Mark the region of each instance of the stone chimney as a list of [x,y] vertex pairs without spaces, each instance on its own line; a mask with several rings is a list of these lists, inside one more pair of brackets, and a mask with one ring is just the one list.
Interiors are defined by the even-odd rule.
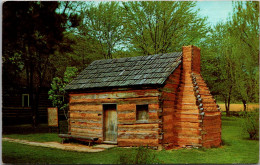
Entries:
[[188,45],[190,46],[183,46],[183,69],[184,73],[189,73],[194,72],[199,74],[200,72],[200,48],[197,47],[192,45]]

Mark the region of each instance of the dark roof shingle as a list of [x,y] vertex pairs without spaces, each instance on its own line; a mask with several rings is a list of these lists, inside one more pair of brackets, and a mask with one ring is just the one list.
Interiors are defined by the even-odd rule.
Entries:
[[160,54],[147,56],[143,56],[131,57],[115,59],[97,60],[93,62],[85,69],[70,83],[65,87],[65,90],[88,89],[90,88],[111,87],[118,87],[140,85],[159,85],[163,84],[168,77],[177,67],[181,62],[182,52],[176,52],[174,53]]

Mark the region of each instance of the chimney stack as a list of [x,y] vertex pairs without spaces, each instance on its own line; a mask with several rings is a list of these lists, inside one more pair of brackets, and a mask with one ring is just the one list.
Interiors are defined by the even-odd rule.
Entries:
[[183,69],[184,73],[192,73],[190,72],[200,73],[200,48],[197,47],[192,45],[188,45],[190,46],[183,46]]

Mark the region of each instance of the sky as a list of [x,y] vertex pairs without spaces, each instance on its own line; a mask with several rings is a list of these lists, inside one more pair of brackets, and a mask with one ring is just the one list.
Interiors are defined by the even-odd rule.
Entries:
[[197,4],[197,8],[200,8],[200,15],[203,16],[208,16],[208,21],[211,26],[217,24],[217,22],[221,21],[225,21],[228,17],[230,12],[231,15],[232,9],[232,1],[198,1]]

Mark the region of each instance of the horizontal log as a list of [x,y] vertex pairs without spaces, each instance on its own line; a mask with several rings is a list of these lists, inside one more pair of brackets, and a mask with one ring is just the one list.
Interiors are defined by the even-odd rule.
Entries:
[[210,117],[213,116],[211,117],[216,116],[220,116],[221,114],[221,112],[219,111],[205,111],[205,115],[204,118],[209,117]]
[[203,121],[199,118],[201,117],[194,118],[190,118],[186,117],[181,116],[183,117],[177,117],[173,118],[177,121],[184,122],[194,122],[192,123],[196,122],[200,123]]
[[179,96],[177,100],[178,103],[192,103],[196,104],[196,98],[193,96],[194,97],[190,96],[191,97],[183,96],[184,97]]
[[99,118],[94,118],[96,119],[92,118],[94,119],[79,118],[70,118],[70,123],[77,122],[81,122],[96,123],[102,123],[102,120]]
[[152,97],[154,98],[150,97],[151,98],[147,97],[148,98],[144,97],[146,98],[131,99],[123,100],[118,102],[118,103],[123,104],[128,104],[126,103],[133,104],[140,104],[138,105],[143,104],[158,104],[159,102],[158,97]]
[[98,129],[102,130],[102,125],[100,126],[90,126],[76,125],[72,124],[71,123],[70,128],[74,128],[87,129],[93,129],[98,130]]
[[149,110],[160,110],[161,109],[159,105],[160,104],[149,104],[148,107]]
[[151,132],[118,132],[118,138],[121,139],[158,139],[158,132],[153,132],[149,131]]
[[180,114],[193,115],[199,115],[199,110],[198,109],[190,110],[180,110],[178,109],[174,111],[175,113],[173,114]]
[[148,116],[150,117],[147,117],[151,120],[152,119],[159,119],[158,113],[156,112],[148,112]]
[[[178,109],[185,110],[195,110],[193,109],[197,110],[198,108],[198,106],[194,104],[192,105],[176,105],[177,110]],[[204,108],[204,107],[203,106],[203,108]]]
[[176,118],[181,120],[183,118],[197,119],[198,120],[200,116],[199,114],[184,114],[176,113],[175,112],[174,117],[176,117]]
[[140,98],[135,98],[119,99],[83,99],[71,100],[70,98],[70,105],[76,104],[93,105],[101,105],[103,103],[115,103],[119,105],[122,104],[143,104],[158,103],[158,97],[138,97]]
[[77,122],[71,122],[70,124],[71,126],[75,126],[90,127],[100,127],[102,130],[102,123],[93,123],[85,122],[81,122],[75,121]]
[[80,132],[73,132],[72,130],[71,135],[81,136],[90,137],[95,137],[96,139],[96,137],[100,139],[103,139],[103,134],[96,134],[86,133],[82,132],[84,133]]
[[123,114],[125,113],[121,114],[118,114],[118,120],[135,120],[136,118],[136,113],[134,112],[132,113],[127,113]]
[[177,101],[178,104],[196,104],[196,99],[195,98],[191,100],[192,99],[188,99],[178,98]]
[[136,104],[118,104],[117,106],[117,110],[120,111],[135,111],[136,109]]
[[159,129],[159,124],[139,124],[129,125],[125,125],[119,124],[118,127],[118,131],[125,131],[123,130],[128,131],[126,130],[131,131],[135,131],[133,130],[139,131],[143,131],[147,130],[154,131],[158,131]]
[[159,96],[159,93],[157,89],[144,89],[142,90],[136,90],[124,91],[110,92],[92,93],[73,94],[70,94],[70,97],[71,101],[81,99],[116,99],[131,98],[144,97],[142,96],[149,97],[155,97]]
[[198,136],[197,138],[187,137],[179,136],[181,137],[176,138],[175,141],[176,141],[178,145],[187,145],[185,146],[189,145],[192,145],[201,144],[201,140]]
[[78,118],[93,119],[102,119],[102,116],[97,114],[84,113],[72,112],[74,111],[70,112],[70,118]]
[[118,146],[122,147],[125,146],[148,146],[146,145],[151,146],[158,146],[159,144],[159,140],[157,139],[117,139],[118,143]]
[[103,130],[102,132],[102,129],[90,129],[76,128],[72,127],[74,128],[71,128],[71,131],[76,132],[85,133],[98,134],[102,134]]
[[202,137],[200,132],[194,132],[192,133],[188,131],[186,132],[172,132],[175,133],[177,137],[181,137],[194,138],[200,138],[201,140]]
[[117,111],[117,114],[122,114],[135,113],[137,111],[133,110],[127,110],[125,111]]
[[175,129],[176,127],[189,128],[200,128],[200,123],[195,122],[197,123],[185,122],[178,122],[180,121],[174,123],[174,125]]
[[204,109],[204,111],[218,111],[217,106],[211,107],[213,106],[209,107],[205,106],[203,107]]
[[192,83],[190,84],[182,85],[178,88],[180,92],[185,91],[193,91],[194,88]]
[[104,112],[100,110],[94,111],[96,110],[91,111],[85,110],[72,110],[68,112],[73,113],[87,114],[97,114],[102,115],[103,113]]
[[102,105],[86,105],[83,103],[81,104],[77,104],[71,105],[70,103],[69,109],[72,110],[78,110],[93,111],[102,111],[103,107]]
[[201,130],[195,129],[191,129],[187,128],[185,129],[175,129],[173,130],[173,134],[180,135],[195,135],[200,136],[201,134]]

